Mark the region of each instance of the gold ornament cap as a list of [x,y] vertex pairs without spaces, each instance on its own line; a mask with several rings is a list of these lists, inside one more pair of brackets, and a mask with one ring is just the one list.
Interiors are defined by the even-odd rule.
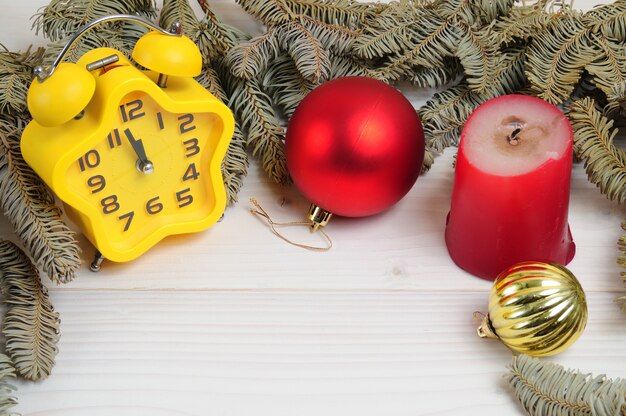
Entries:
[[311,221],[310,228],[311,231],[317,231],[319,227],[323,227],[326,226],[333,214],[331,212],[327,211],[320,207],[315,204],[311,204],[307,216],[310,221]]
[[554,263],[534,262],[523,262],[515,265],[502,272],[495,280],[490,293],[489,302],[489,312],[478,329],[478,335],[484,338],[499,338],[510,350],[533,356],[548,356],[557,354],[568,348],[580,337],[586,325],[588,313],[585,294],[578,280],[566,267]]

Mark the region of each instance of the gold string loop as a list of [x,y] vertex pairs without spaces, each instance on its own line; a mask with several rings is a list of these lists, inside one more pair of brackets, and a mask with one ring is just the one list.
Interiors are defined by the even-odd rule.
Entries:
[[288,226],[305,226],[311,230],[311,222],[303,221],[281,222],[275,222],[255,198],[251,198],[250,201],[254,206],[254,208],[250,208],[250,212],[255,215],[264,218],[268,224],[271,230],[275,235],[288,243],[301,248],[314,251],[327,251],[331,249],[333,245],[333,243],[329,235],[322,229],[318,228],[316,232],[320,233],[327,242],[327,246],[314,246],[296,242],[288,238],[278,231],[275,227]]

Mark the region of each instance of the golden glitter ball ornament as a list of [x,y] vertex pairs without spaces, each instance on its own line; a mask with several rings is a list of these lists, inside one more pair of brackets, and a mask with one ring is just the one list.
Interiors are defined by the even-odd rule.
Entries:
[[484,338],[497,338],[512,350],[532,356],[546,356],[558,354],[573,344],[582,334],[587,322],[587,306],[584,292],[576,277],[566,268],[555,263],[533,262],[523,262],[515,265],[502,272],[495,280],[490,293],[489,302],[489,312],[478,329],[478,335]]

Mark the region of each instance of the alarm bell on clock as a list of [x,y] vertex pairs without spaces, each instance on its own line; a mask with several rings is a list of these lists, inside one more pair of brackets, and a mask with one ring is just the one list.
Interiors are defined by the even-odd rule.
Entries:
[[[234,119],[229,108],[192,78],[201,73],[202,57],[194,42],[182,34],[178,23],[168,32],[138,16],[114,15],[101,18],[85,26],[71,38],[49,68],[35,68],[35,77],[28,91],[27,104],[33,119],[23,131],[21,149],[25,160],[63,202],[67,213],[97,249],[91,270],[98,271],[104,258],[123,263],[135,259],[168,235],[202,231],[217,222],[225,209],[226,195],[220,168],[234,130]],[[86,53],[75,63],[63,62],[64,55],[80,36],[101,23],[115,20],[125,20],[139,23],[151,29],[137,41],[131,56],[143,69],[136,66],[120,52],[111,48],[96,48]]]

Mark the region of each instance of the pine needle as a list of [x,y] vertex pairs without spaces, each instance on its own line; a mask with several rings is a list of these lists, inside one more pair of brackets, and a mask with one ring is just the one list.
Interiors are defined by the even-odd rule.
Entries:
[[213,66],[224,82],[224,88],[229,97],[229,107],[234,110],[241,123],[241,129],[247,137],[247,146],[252,152],[253,156],[260,157],[263,168],[274,181],[285,184],[290,181],[286,164],[284,145],[284,131],[272,107],[271,100],[263,90],[260,82],[253,80],[246,80],[228,75],[228,68],[222,60],[215,60]]
[[589,181],[597,186],[603,194],[610,199],[622,204],[626,203],[626,153],[614,145],[613,141],[618,131],[613,128],[613,121],[606,118],[596,109],[594,100],[587,97],[572,104],[569,114],[574,132],[574,149],[578,158],[584,162],[585,167]]
[[389,7],[388,4],[383,4],[376,2],[366,2],[350,0],[299,0],[289,2],[289,8],[292,13],[299,16],[307,16],[315,20],[348,28],[355,29],[362,27],[363,23],[371,19],[375,19],[380,13]]
[[36,267],[24,253],[14,244],[8,241],[0,241],[0,253],[4,253],[0,259],[0,286],[8,308],[3,322],[2,331],[6,338],[6,349],[18,373],[29,380],[39,380],[49,376],[55,364],[54,360],[58,351],[59,330],[60,322],[59,317],[49,300],[46,288],[41,284]]
[[626,380],[618,379],[614,380],[608,379],[603,375],[595,377],[589,374],[584,374],[577,371],[565,370],[562,366],[523,355],[514,357],[509,367],[510,373],[508,381],[527,413],[531,416],[614,416],[626,413]]
[[51,0],[49,4],[39,13],[35,17],[34,27],[37,33],[42,32],[48,38],[53,41],[61,40],[76,33],[81,27],[100,17],[117,14],[137,14],[153,18],[156,14],[154,0],[110,0],[106,1],[96,0]]
[[284,27],[280,33],[281,37],[281,43],[293,60],[300,73],[306,78],[314,82],[321,82],[328,79],[330,68],[330,60],[328,51],[325,49],[322,43],[309,29],[299,22],[292,22]]
[[79,247],[73,233],[62,220],[60,209],[54,205],[54,199],[41,180],[23,160],[19,146],[21,134],[26,123],[20,118],[0,115],[0,207],[14,227],[16,233],[37,263],[45,271],[52,281],[65,284],[73,279],[81,264]]
[[492,77],[495,69],[495,49],[487,36],[480,32],[476,32],[472,27],[457,23],[456,28],[459,39],[458,48],[455,54],[459,59],[465,73],[468,87],[473,91],[480,94],[486,92],[493,83]]
[[286,56],[282,56],[271,63],[263,78],[262,85],[267,89],[273,100],[273,102],[287,118],[290,118],[296,108],[303,99],[315,88],[316,84],[304,78],[300,73],[291,59]]
[[16,387],[12,385],[8,379],[16,377],[15,369],[8,356],[0,353],[0,415],[5,416],[9,416],[13,414],[9,411],[17,404],[17,398],[13,395],[16,390]]
[[496,21],[493,26],[490,35],[493,43],[497,45],[508,45],[515,42],[522,41],[528,41],[536,34],[546,29],[553,17],[553,14],[549,13],[545,10],[545,2],[539,2],[530,6],[515,7],[506,15]]
[[[617,262],[622,268],[626,268],[626,234],[622,234],[618,241],[618,248],[620,253]],[[626,296],[621,296],[623,297],[618,298],[618,302],[620,302],[624,311],[626,311]],[[621,277],[626,288],[626,271],[621,271],[620,274]],[[626,231],[626,219],[621,223],[621,227],[623,231]]]
[[418,112],[422,120],[427,143],[431,151],[439,153],[448,147],[458,145],[462,128],[473,111],[481,104],[489,99],[502,95],[514,93],[525,87],[527,83],[524,73],[524,48],[510,48],[501,53],[500,60],[492,76],[497,81],[485,93],[481,94],[472,91],[466,83],[462,82],[457,85],[435,94]]
[[585,19],[587,26],[589,26],[592,32],[599,34],[607,38],[618,42],[622,42],[626,41],[626,2],[622,0],[617,0],[609,4],[597,6],[585,13]]
[[266,33],[250,40],[241,43],[230,50],[227,56],[227,62],[233,74],[241,78],[250,79],[255,78],[266,69],[268,64],[280,55],[281,49],[278,38],[279,30],[273,29],[269,29]]
[[593,62],[597,55],[592,38],[581,13],[572,11],[566,11],[553,19],[543,32],[534,37],[527,55],[527,75],[537,96],[553,104],[561,104],[569,98],[579,81],[586,66]]
[[15,115],[23,115],[26,111],[26,99],[28,88],[33,77],[32,71],[34,67],[40,64],[43,58],[44,48],[38,48],[33,51],[29,48],[25,53],[15,53],[7,51],[0,51],[0,113]]
[[194,41],[198,47],[205,62],[211,61],[217,54],[218,42],[214,37],[211,31],[207,20],[199,21],[190,5],[188,0],[164,0],[159,19],[159,25],[164,28],[170,28],[173,23],[177,22],[181,24],[182,32],[184,34]]

